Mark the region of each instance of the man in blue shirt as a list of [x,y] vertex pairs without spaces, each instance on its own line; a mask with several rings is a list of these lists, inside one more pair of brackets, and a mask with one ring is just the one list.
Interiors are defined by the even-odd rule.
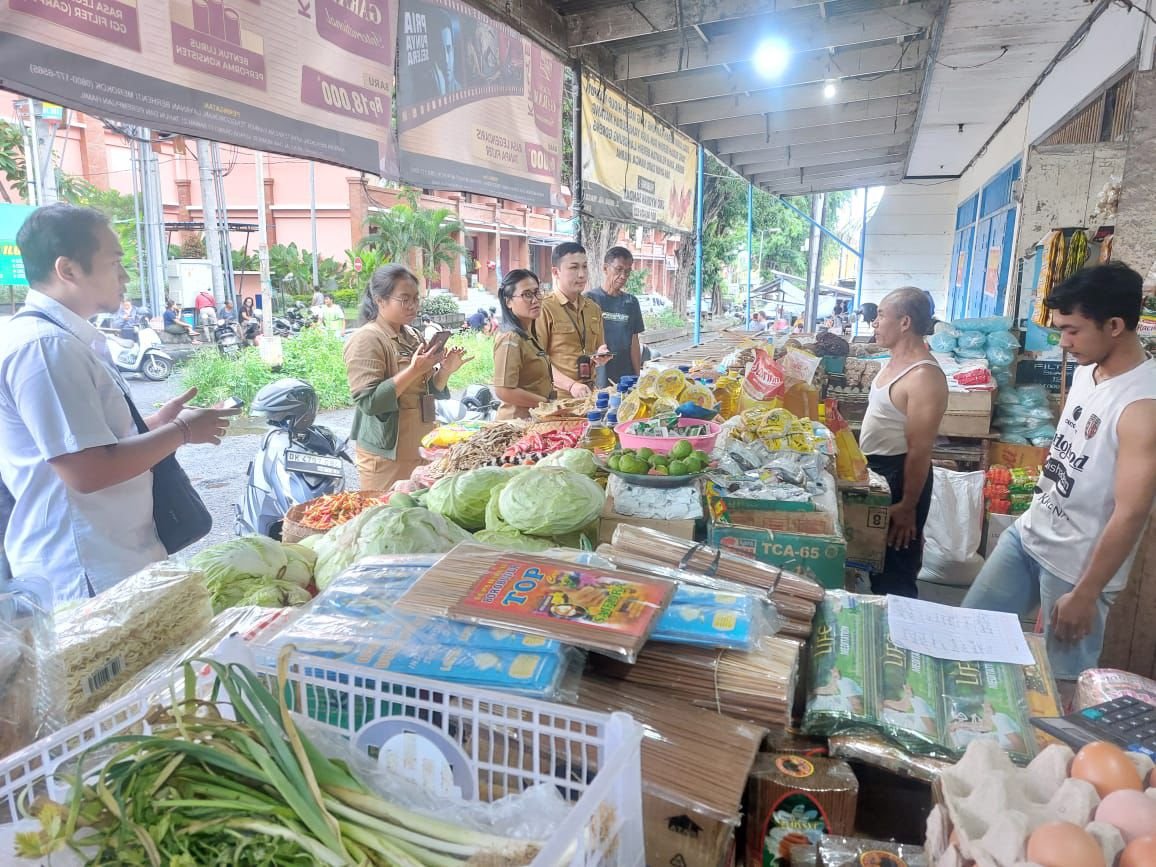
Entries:
[[641,345],[639,335],[646,330],[638,299],[624,291],[633,267],[633,255],[626,247],[616,246],[608,250],[603,259],[603,287],[590,290],[587,294],[602,310],[606,345],[613,356],[606,364],[606,373],[610,381],[618,382],[622,377],[639,374],[641,369]]

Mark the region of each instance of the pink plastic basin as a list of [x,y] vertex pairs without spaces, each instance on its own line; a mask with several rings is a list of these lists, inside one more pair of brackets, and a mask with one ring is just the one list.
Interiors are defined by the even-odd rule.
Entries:
[[680,439],[687,439],[695,450],[711,453],[722,426],[715,422],[685,418],[678,421],[678,428],[706,425],[710,433],[704,436],[690,437],[656,437],[630,434],[629,430],[638,420],[619,423],[614,429],[623,448],[635,450],[646,447],[658,454],[668,454]]

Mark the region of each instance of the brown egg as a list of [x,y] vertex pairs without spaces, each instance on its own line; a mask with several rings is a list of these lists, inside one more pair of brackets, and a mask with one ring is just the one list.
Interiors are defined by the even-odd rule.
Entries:
[[1156,836],[1146,836],[1132,841],[1126,846],[1121,855],[1118,867],[1156,867]]
[[1091,835],[1075,824],[1064,822],[1054,822],[1039,826],[1032,834],[1027,845],[1027,860],[1044,867],[1105,867],[1104,856],[1098,843]]
[[1129,790],[1143,791],[1140,776],[1135,766],[1124,751],[1112,744],[1104,742],[1094,742],[1086,745],[1080,750],[1073,761],[1070,773],[1072,778],[1086,781],[1093,785],[1101,799],[1114,791]]
[[1102,800],[1095,813],[1095,821],[1109,824],[1117,828],[1122,834],[1126,842],[1156,834],[1156,801],[1141,792],[1129,790],[1120,790],[1110,794]]

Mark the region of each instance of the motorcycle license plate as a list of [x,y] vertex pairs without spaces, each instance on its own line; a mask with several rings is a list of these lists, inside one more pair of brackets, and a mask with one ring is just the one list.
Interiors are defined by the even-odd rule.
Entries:
[[286,460],[286,468],[292,472],[338,478],[344,477],[343,461],[339,457],[323,456],[288,449],[285,454]]

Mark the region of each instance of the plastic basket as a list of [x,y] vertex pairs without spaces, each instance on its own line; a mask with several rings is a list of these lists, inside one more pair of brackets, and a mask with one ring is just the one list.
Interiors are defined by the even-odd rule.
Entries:
[[[384,761],[381,743],[399,734],[416,735],[444,757],[462,796],[489,800],[539,784],[555,785],[572,806],[566,818],[532,863],[533,867],[575,866],[640,867],[644,864],[640,757],[642,729],[628,714],[605,714],[402,675],[387,675],[370,669],[298,655],[291,658],[286,691],[293,707],[336,733],[349,736],[356,745]],[[133,731],[150,732],[147,717],[157,704],[155,688],[119,700],[0,762],[0,824],[20,818],[18,802],[44,794],[61,801],[67,794],[67,782],[56,774],[73,768],[76,757],[101,739]],[[257,665],[254,669],[269,681],[274,670]]]
[[[647,447],[657,454],[668,454],[682,437],[656,437],[631,434],[630,429],[638,420],[620,422],[615,428],[621,447],[635,449]],[[722,426],[716,422],[685,418],[680,418],[677,427],[706,426],[710,431],[708,435],[687,438],[693,448],[708,453],[712,452]]]

